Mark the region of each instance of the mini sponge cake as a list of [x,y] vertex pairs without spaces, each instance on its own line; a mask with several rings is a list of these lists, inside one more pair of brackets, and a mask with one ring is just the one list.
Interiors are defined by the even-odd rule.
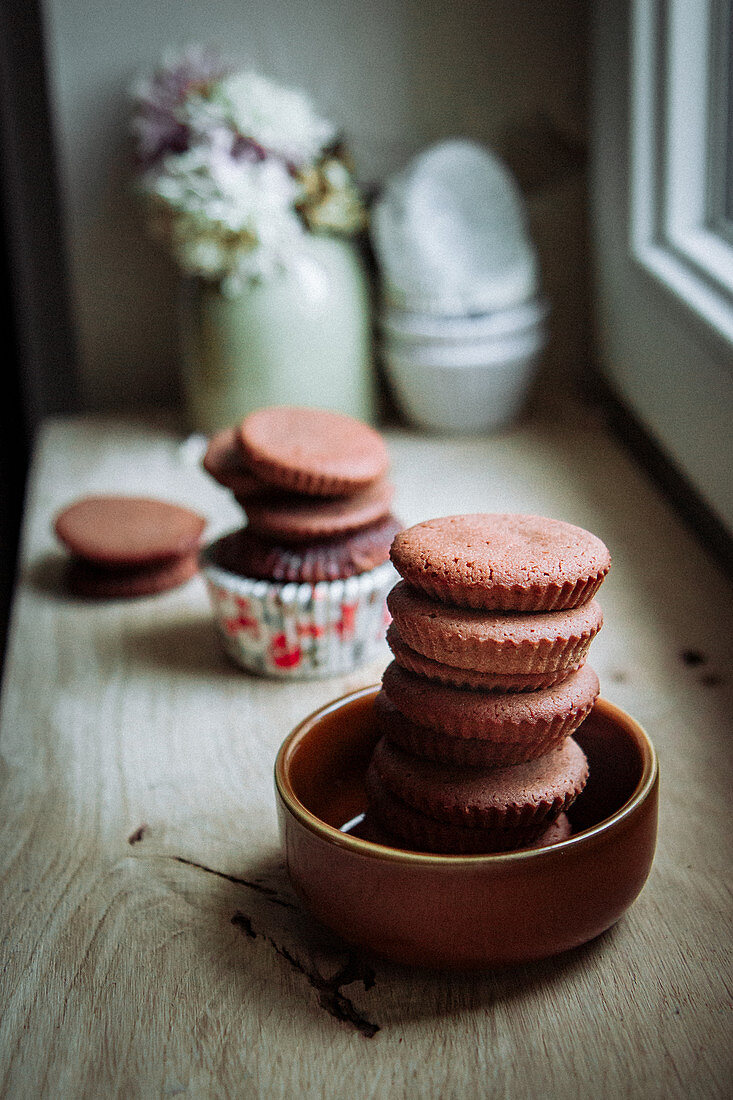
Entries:
[[374,751],[367,778],[367,787],[381,823],[399,834],[414,848],[462,853],[511,850],[529,845],[570,806],[585,785],[588,771],[585,755],[572,738],[566,739],[562,746],[543,757],[524,764],[498,768],[468,768],[426,760],[407,753],[384,737]]
[[532,515],[494,514],[471,514],[445,517],[420,523],[403,532],[394,540],[391,555],[398,572],[415,588],[452,606],[480,608],[484,610],[545,611],[576,607],[592,598],[610,568],[610,556],[603,542],[588,531],[565,522]]
[[246,467],[264,482],[286,490],[316,496],[344,496],[359,491],[385,474],[389,465],[388,453],[381,435],[368,425],[340,413],[304,407],[274,406],[256,411],[245,418],[238,430],[238,439]]

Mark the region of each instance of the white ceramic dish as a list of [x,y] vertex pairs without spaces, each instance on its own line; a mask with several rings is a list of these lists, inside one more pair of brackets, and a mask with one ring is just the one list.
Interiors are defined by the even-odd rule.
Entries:
[[525,405],[545,341],[544,330],[539,326],[513,337],[499,340],[406,345],[383,339],[381,350],[385,369],[398,404],[409,421],[418,427],[437,432],[462,434],[496,430],[511,423]]
[[536,329],[544,324],[549,311],[547,300],[539,298],[533,298],[515,307],[479,314],[452,316],[413,312],[386,306],[382,308],[378,320],[378,326],[385,339],[396,348],[402,345],[410,346],[453,344],[457,342],[477,342],[513,338]]

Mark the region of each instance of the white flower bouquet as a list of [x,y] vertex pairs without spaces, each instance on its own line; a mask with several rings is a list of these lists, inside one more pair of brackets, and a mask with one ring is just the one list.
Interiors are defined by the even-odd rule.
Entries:
[[176,261],[186,273],[219,283],[225,292],[235,293],[246,280],[266,276],[287,262],[308,231],[357,232],[365,225],[365,210],[355,184],[348,157],[333,125],[319,116],[303,93],[277,85],[255,73],[231,71],[210,51],[194,48],[175,61],[168,62],[135,89],[133,124],[138,172],[137,187],[146,204],[153,232],[167,242]]

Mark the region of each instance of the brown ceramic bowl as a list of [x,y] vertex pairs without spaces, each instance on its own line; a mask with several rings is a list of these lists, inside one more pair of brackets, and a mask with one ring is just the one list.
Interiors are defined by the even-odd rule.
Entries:
[[599,935],[615,923],[642,890],[653,860],[657,831],[658,766],[654,747],[637,721],[601,698],[575,736],[589,757],[590,776],[586,789],[570,811],[574,833],[569,839],[553,846],[502,854],[450,856],[415,852],[377,843],[342,829],[365,811],[364,774],[379,734],[372,713],[377,686],[361,689],[330,703],[303,721],[286,739],[277,756],[275,772],[280,828],[290,880],[314,916],[353,944],[401,963],[447,968],[473,968],[505,965],[546,957],[577,946]]

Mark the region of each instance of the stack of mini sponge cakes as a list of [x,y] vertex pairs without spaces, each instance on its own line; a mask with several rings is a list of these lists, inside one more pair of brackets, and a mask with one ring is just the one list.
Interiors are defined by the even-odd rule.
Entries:
[[565,812],[585,786],[588,772],[586,757],[572,735],[589,713],[599,692],[598,677],[585,661],[589,645],[602,624],[602,613],[594,596],[610,567],[609,551],[596,536],[571,524],[529,515],[481,514],[446,517],[421,523],[398,534],[392,544],[391,559],[403,578],[387,596],[392,621],[387,637],[395,660],[387,668],[374,706],[383,735],[374,752],[367,775],[370,817],[405,847],[444,853],[505,851],[564,839],[571,830]]
[[203,517],[189,509],[161,500],[123,495],[85,496],[66,507],[56,516],[54,527],[56,535],[70,553],[66,579],[69,588],[74,595],[96,599],[118,599],[152,595],[166,591],[186,582],[197,572],[200,540],[207,522]]
[[384,440],[374,428],[341,413],[298,406],[274,406],[254,411],[237,425],[213,436],[203,461],[204,468],[220,484],[231,491],[246,515],[247,524],[208,545],[201,561],[221,639],[230,658],[250,672],[288,678],[323,677],[347,671],[373,657],[384,639],[387,617],[385,598],[395,579],[389,557],[390,545],[402,525],[391,511],[394,489],[388,477],[389,457]]
[[302,407],[275,406],[255,411],[240,424],[214,435],[204,458],[203,467],[219,483],[230,490],[247,515],[247,526],[219,547],[218,554],[234,572],[275,582],[317,583],[363,573],[388,560],[390,543],[401,526],[390,511],[395,490],[386,475],[389,461],[383,438],[371,427],[343,414]]

